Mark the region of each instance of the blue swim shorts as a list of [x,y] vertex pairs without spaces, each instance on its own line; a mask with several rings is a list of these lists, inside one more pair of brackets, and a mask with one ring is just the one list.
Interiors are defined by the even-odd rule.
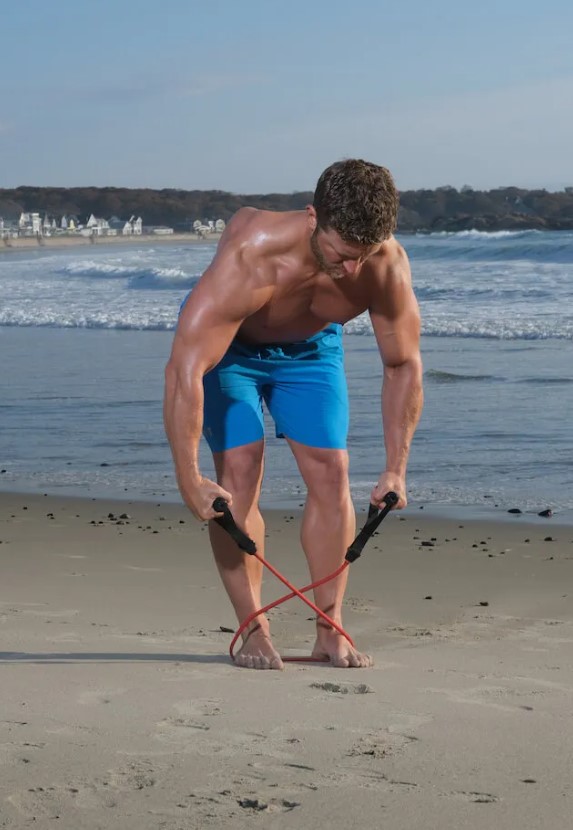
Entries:
[[204,435],[212,451],[217,452],[254,442],[264,437],[263,400],[274,420],[277,437],[285,437],[311,447],[345,449],[349,422],[349,410],[342,341],[342,325],[331,324],[319,333],[303,341],[281,344],[247,344],[234,340],[220,363],[204,376]]

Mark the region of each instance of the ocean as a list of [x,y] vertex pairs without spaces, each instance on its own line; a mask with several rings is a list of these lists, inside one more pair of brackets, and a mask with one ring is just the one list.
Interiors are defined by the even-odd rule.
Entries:
[[[559,521],[573,524],[573,232],[484,232],[469,231],[400,237],[410,257],[416,294],[422,308],[425,409],[412,446],[408,480],[410,509],[462,515],[507,517],[509,508],[518,508],[536,521],[538,512],[550,507]],[[163,371],[169,352],[180,303],[213,257],[215,245],[132,245],[0,253],[0,490],[179,501],[162,420]],[[345,325],[344,339],[351,400],[350,456],[352,493],[358,510],[366,509],[369,493],[384,463],[379,397],[381,366],[367,314]],[[303,502],[304,489],[286,442],[277,440],[267,421],[267,463],[262,499],[263,506],[296,508]],[[210,475],[213,468],[206,446],[200,447],[204,474]]]

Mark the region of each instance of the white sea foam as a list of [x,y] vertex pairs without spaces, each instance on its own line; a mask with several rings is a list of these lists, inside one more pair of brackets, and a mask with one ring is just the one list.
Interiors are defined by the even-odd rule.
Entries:
[[483,231],[475,229],[470,229],[459,231],[445,231],[429,233],[430,234],[417,233],[416,237],[423,237],[465,239],[488,240],[518,238],[543,233],[540,231],[531,229],[514,231],[507,230],[493,231]]
[[[424,334],[443,337],[511,339],[573,339],[573,234],[504,231],[488,234],[478,230],[458,233],[413,237],[403,240],[411,256],[414,287],[421,307]],[[56,254],[43,252],[0,259],[0,326],[144,330],[173,330],[176,325],[180,304],[212,259],[215,246],[172,247],[149,251],[135,249],[96,251],[80,257],[76,251]],[[367,313],[345,325],[348,334],[372,336],[372,329]],[[467,257],[458,255],[460,248],[469,252]]]

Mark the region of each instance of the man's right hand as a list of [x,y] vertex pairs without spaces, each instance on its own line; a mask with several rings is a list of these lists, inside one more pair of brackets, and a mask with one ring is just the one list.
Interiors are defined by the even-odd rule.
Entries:
[[189,487],[187,488],[185,502],[195,517],[202,521],[207,521],[223,514],[216,512],[213,508],[213,502],[218,497],[223,497],[231,507],[232,503],[232,495],[221,487],[216,483],[206,478],[201,476]]

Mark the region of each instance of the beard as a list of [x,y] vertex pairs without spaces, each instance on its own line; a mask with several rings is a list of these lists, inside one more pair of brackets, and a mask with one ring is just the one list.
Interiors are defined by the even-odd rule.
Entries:
[[345,275],[344,270],[333,265],[327,262],[320,248],[318,241],[318,227],[313,232],[310,239],[310,244],[311,250],[322,271],[335,280],[342,279]]

